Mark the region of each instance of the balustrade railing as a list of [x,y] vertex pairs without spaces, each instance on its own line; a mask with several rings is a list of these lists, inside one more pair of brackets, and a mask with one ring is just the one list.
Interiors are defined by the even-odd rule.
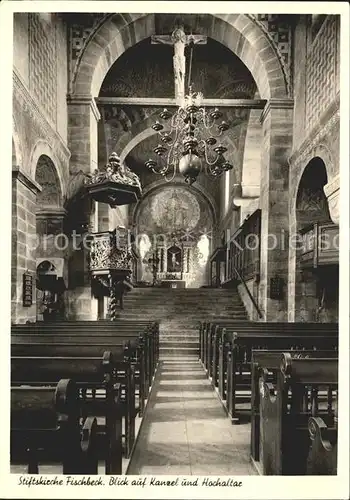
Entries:
[[306,268],[309,267],[315,268],[326,265],[338,264],[339,260],[339,226],[332,223],[314,223],[314,224],[307,226],[300,231],[301,239],[300,248],[298,252],[298,258],[301,266]]

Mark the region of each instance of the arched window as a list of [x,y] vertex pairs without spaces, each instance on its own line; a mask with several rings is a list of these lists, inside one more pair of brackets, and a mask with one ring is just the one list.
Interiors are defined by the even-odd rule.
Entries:
[[139,251],[141,259],[143,260],[148,252],[152,245],[148,235],[146,233],[142,233],[140,238],[139,245]]
[[203,266],[207,263],[210,251],[210,243],[209,239],[207,235],[202,235],[199,240],[197,244],[197,247],[199,251],[199,265]]

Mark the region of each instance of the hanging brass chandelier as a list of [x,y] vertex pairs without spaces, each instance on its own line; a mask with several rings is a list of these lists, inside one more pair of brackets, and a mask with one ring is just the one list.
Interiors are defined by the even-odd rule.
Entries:
[[[160,114],[160,121],[156,121],[152,127],[159,137],[159,143],[153,150],[158,157],[158,162],[150,158],[144,165],[154,173],[162,175],[166,181],[171,182],[178,172],[184,176],[186,182],[191,185],[196,181],[199,174],[203,172],[215,178],[232,169],[233,165],[228,162],[224,156],[227,150],[225,146],[217,141],[229,128],[228,122],[224,121],[218,122],[223,115],[218,108],[209,111],[202,105],[203,97],[202,92],[194,92],[192,85],[188,84],[188,92],[173,115],[166,107]],[[191,82],[191,74],[194,43],[190,43],[190,60],[188,82]]]

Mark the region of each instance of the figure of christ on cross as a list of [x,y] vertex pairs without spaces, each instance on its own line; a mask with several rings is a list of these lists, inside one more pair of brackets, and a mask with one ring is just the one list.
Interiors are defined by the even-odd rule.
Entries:
[[185,81],[186,67],[185,46],[192,42],[195,44],[205,44],[207,41],[207,37],[200,35],[186,35],[182,27],[178,27],[173,31],[172,35],[152,35],[152,43],[155,44],[161,43],[163,44],[174,45],[174,55],[173,59],[175,86],[175,98],[178,105],[181,105],[185,96]]

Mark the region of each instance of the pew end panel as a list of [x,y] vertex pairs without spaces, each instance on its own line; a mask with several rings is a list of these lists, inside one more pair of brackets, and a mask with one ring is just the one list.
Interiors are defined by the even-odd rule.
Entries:
[[308,426],[311,442],[311,444],[307,464],[307,475],[337,475],[337,426],[329,427],[321,417],[312,417],[309,419]]

